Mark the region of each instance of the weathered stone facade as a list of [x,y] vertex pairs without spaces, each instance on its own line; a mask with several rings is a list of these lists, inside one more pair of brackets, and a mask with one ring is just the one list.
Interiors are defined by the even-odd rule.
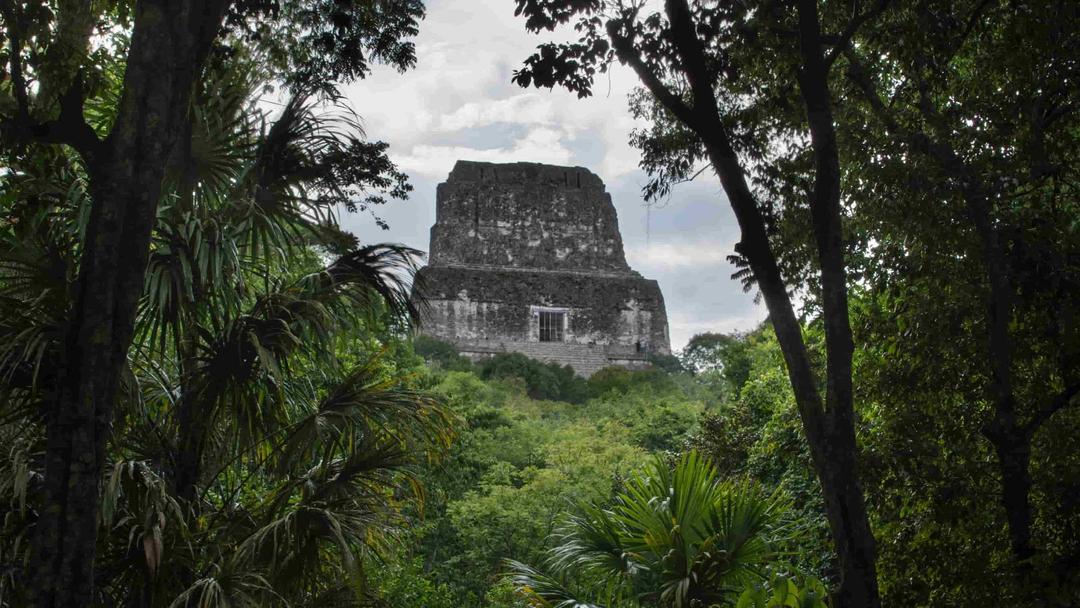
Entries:
[[465,355],[475,359],[502,352],[520,352],[538,359],[572,365],[576,372],[586,376],[607,365],[645,366],[648,354],[670,354],[666,309],[658,284],[631,270],[625,260],[615,209],[601,179],[586,169],[526,163],[500,164],[459,161],[437,191],[436,224],[432,227],[429,265],[419,272],[416,284],[426,298],[422,332],[452,343]]

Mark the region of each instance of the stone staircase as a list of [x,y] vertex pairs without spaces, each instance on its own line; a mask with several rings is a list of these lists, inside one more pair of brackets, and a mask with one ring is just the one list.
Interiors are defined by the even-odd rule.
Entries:
[[554,362],[563,365],[570,365],[575,371],[579,375],[587,378],[597,371],[609,365],[604,347],[566,343],[534,342],[507,344],[508,350],[519,352],[539,361]]
[[[476,345],[461,346],[462,353],[478,358],[506,352],[517,352],[539,361],[556,363],[562,365],[570,365],[579,376],[588,377],[603,368],[615,364],[609,357],[608,346],[552,342],[502,342],[483,346]],[[644,358],[637,356],[631,357],[620,353],[616,357],[622,362],[628,359],[641,359],[644,365]]]

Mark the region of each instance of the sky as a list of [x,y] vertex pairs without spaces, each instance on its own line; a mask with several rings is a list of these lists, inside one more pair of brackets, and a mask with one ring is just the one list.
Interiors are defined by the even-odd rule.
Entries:
[[694,334],[752,329],[766,314],[730,277],[735,270],[726,260],[739,236],[734,217],[716,178],[705,173],[693,183],[680,185],[664,203],[647,209],[640,190],[648,178],[638,167],[638,152],[627,143],[635,122],[627,107],[627,96],[638,83],[631,70],[618,66],[596,83],[593,97],[582,100],[563,90],[523,89],[511,82],[512,73],[545,37],[526,33],[522,18],[514,18],[514,0],[430,0],[416,41],[418,66],[403,74],[382,65],[346,90],[347,98],[362,117],[367,137],[390,143],[389,156],[410,178],[414,188],[409,201],[395,201],[377,210],[391,228],[381,231],[369,215],[347,213],[341,222],[364,242],[397,242],[427,251],[430,227],[435,221],[435,186],[445,180],[457,159],[497,162],[523,161],[587,167],[603,179],[616,207],[628,263],[644,276],[658,281],[665,298],[673,349],[681,349]]

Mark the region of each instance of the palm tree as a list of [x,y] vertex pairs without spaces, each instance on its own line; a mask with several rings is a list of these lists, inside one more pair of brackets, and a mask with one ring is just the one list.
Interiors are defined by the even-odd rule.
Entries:
[[[387,357],[385,344],[406,331],[416,316],[407,287],[420,252],[397,245],[363,245],[337,225],[340,209],[365,210],[409,191],[407,180],[385,156],[385,144],[365,141],[358,119],[331,89],[299,90],[278,105],[263,95],[267,83],[240,55],[211,68],[196,94],[189,135],[173,154],[156,225],[143,296],[107,458],[95,577],[99,604],[113,606],[334,605],[368,597],[364,561],[385,549],[402,524],[401,504],[423,498],[410,467],[446,447],[450,428],[443,408]],[[0,605],[18,604],[27,576],[27,542],[40,508],[44,437],[39,413],[60,357],[87,206],[84,172],[76,156],[54,150],[19,159],[0,175],[0,444],[6,452],[0,463]],[[110,111],[107,97],[88,101],[105,129]]]
[[538,605],[553,608],[636,606],[669,606],[677,608],[734,603],[745,587],[768,579],[768,567],[781,557],[783,546],[793,538],[793,529],[786,521],[789,504],[778,494],[766,495],[754,484],[721,480],[714,465],[694,450],[680,457],[673,468],[658,457],[647,470],[633,477],[609,507],[587,504],[569,518],[556,534],[546,562],[546,571],[516,562],[510,562],[515,584]]

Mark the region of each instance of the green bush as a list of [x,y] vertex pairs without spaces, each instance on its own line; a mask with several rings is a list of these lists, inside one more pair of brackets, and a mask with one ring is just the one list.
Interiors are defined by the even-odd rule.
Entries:
[[650,354],[647,358],[647,360],[653,368],[660,370],[669,374],[692,373],[693,370],[687,368],[679,357],[674,355],[654,354]]
[[450,343],[427,336],[419,335],[413,339],[413,351],[430,364],[436,367],[450,371],[473,371],[473,365],[471,361],[459,354],[456,348]]
[[761,583],[748,587],[739,598],[736,608],[826,608],[827,591],[821,582],[811,577],[793,577],[781,575],[774,575]]
[[596,372],[588,379],[587,383],[591,396],[598,397],[605,395],[610,392],[625,394],[644,390],[654,394],[668,392],[676,390],[677,386],[671,375],[662,369],[630,370],[619,367],[607,367]]
[[404,556],[392,556],[394,559],[378,560],[369,575],[370,580],[374,587],[372,591],[378,597],[377,604],[384,608],[413,608],[419,606],[427,608],[453,608],[457,605],[448,586],[434,583],[424,576],[423,559]]
[[520,377],[525,382],[527,394],[533,399],[559,401],[579,404],[584,402],[589,396],[589,390],[586,381],[576,375],[571,367],[537,361],[519,353],[497,354],[479,364],[480,376],[485,379]]

